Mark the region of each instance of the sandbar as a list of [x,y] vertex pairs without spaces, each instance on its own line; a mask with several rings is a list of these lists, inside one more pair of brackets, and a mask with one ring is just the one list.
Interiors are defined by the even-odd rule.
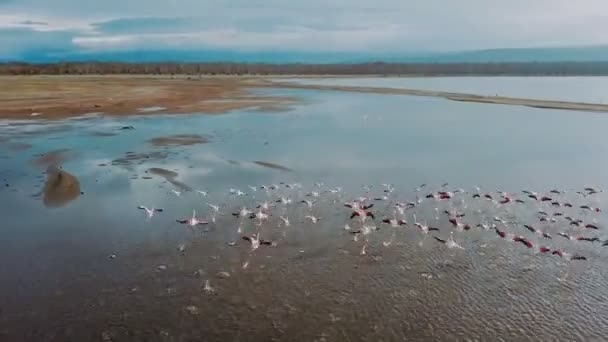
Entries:
[[148,168],[147,172],[151,174],[159,176],[163,178],[167,181],[181,190],[186,191],[192,191],[192,188],[186,184],[175,179],[178,177],[178,173],[173,171],[156,167]]
[[383,94],[405,95],[435,97],[443,98],[454,101],[491,104],[512,105],[526,106],[535,108],[568,110],[594,112],[608,112],[608,104],[560,101],[521,98],[498,96],[488,96],[463,93],[399,88],[379,87],[351,86],[323,85],[318,85],[302,84],[290,82],[279,82],[266,80],[258,82],[258,86],[263,86],[265,83],[267,87],[278,88],[304,89],[317,90]]
[[185,146],[208,143],[209,139],[206,137],[196,134],[177,134],[179,135],[174,135],[162,137],[158,137],[148,140],[148,143],[154,146],[159,147]]
[[43,193],[43,202],[46,207],[60,207],[65,205],[79,197],[81,193],[79,181],[75,176],[61,169],[54,165],[50,165],[47,170],[47,179],[44,186]]
[[252,162],[260,166],[273,169],[278,170],[289,172],[293,171],[293,170],[285,166],[270,162],[262,161],[254,161]]

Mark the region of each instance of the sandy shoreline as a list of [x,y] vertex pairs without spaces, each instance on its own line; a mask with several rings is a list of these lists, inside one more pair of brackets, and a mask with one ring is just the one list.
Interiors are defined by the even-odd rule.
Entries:
[[601,104],[544,100],[495,96],[483,96],[472,94],[396,88],[353,86],[312,85],[281,81],[281,77],[245,77],[225,76],[209,77],[122,75],[115,76],[0,76],[0,119],[57,119],[80,116],[92,113],[101,113],[105,115],[148,115],[174,113],[222,113],[237,109],[249,108],[272,111],[282,110],[297,102],[295,98],[253,95],[251,89],[262,88],[306,89],[315,90],[439,97],[455,101],[524,106],[538,108],[598,112],[608,112],[608,105]]
[[150,115],[154,114],[203,112],[212,114],[245,108],[254,108],[274,110],[288,106],[295,101],[290,98],[252,95],[248,90],[249,82],[247,78],[226,77],[205,77],[118,75],[120,76],[0,76],[0,119],[58,119],[94,113],[101,113],[105,115]]

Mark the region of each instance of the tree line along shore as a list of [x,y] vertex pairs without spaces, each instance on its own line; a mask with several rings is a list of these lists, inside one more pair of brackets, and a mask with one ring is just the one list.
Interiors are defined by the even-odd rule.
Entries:
[[226,62],[206,63],[181,63],[173,62],[151,63],[95,62],[75,62],[36,64],[16,62],[14,63],[0,63],[0,75],[99,75],[132,74],[155,75],[313,75],[381,75],[391,76],[395,75],[412,76],[473,76],[477,75],[500,76],[608,76],[608,62],[532,62],[510,63],[387,63],[381,62],[350,64],[302,64],[230,63]]

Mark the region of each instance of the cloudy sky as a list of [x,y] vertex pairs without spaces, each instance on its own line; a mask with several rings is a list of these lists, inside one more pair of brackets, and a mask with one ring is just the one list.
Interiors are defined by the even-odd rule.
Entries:
[[371,1],[345,0],[100,0],[0,0],[0,60],[28,58],[35,55],[58,56],[115,52],[156,50],[173,51],[228,51],[240,53],[328,54],[395,55],[410,53],[520,47],[595,45],[608,44],[608,1],[604,0],[424,0],[377,0]]

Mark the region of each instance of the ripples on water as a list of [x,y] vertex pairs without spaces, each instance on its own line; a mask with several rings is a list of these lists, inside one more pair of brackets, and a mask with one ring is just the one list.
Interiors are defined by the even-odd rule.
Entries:
[[[287,95],[305,97],[308,104],[284,113],[237,112],[222,116],[165,116],[122,119],[93,118],[48,124],[3,124],[0,144],[27,143],[31,148],[18,151],[2,147],[0,154],[2,235],[0,251],[4,264],[0,271],[0,338],[7,340],[101,340],[229,340],[352,341],[375,340],[600,340],[605,337],[608,291],[604,284],[606,252],[599,243],[571,242],[556,236],[546,244],[586,256],[589,260],[569,263],[557,257],[532,253],[521,244],[507,243],[490,231],[456,232],[455,238],[465,250],[449,249],[415,230],[409,210],[409,228],[398,228],[391,245],[385,248],[395,229],[374,220],[381,230],[368,235],[367,255],[360,255],[364,238],[356,242],[343,225],[358,226],[340,202],[365,194],[360,185],[371,184],[374,197],[382,194],[380,183],[392,182],[397,190],[389,196],[405,201],[415,200],[414,187],[428,181],[428,191],[436,190],[445,180],[470,192],[476,184],[492,193],[499,189],[521,197],[519,190],[579,189],[590,184],[604,189],[608,164],[601,158],[608,150],[603,134],[606,118],[596,115],[499,106],[452,103],[442,100],[392,96],[289,91]],[[245,205],[251,206],[267,197],[263,191],[239,198],[228,194],[229,187],[251,192],[248,186],[283,182],[301,182],[305,189],[280,192],[301,200],[317,181],[325,182],[324,188],[343,187],[342,195],[324,194],[312,210],[325,219],[314,225],[302,222],[307,210],[304,204],[294,204],[288,212],[292,227],[278,228],[281,204],[261,230],[261,237],[278,242],[276,247],[261,246],[252,255],[250,245],[237,236],[238,220],[229,214]],[[502,206],[469,197],[469,193],[460,201],[439,202],[425,201],[415,210],[418,220],[439,225],[444,239],[451,228],[442,210],[452,206],[467,213],[462,222],[474,224],[499,216],[514,222],[506,230],[532,238],[520,224],[536,223],[539,204]],[[62,160],[63,169],[78,178],[83,194],[60,208],[47,209],[37,195],[44,187],[46,167],[30,162],[38,155],[69,148],[71,157]],[[209,215],[205,202],[222,205],[217,223],[192,230],[174,221],[193,214]],[[147,143],[150,139],[195,133],[210,138],[207,144],[184,146],[155,146]],[[606,213],[594,214],[572,209],[571,215],[597,221],[601,230],[583,232],[605,238]],[[603,207],[605,192],[584,199],[571,192],[567,197],[575,203]],[[149,220],[136,207],[141,204],[165,209]],[[194,191],[175,196],[175,180],[191,189],[208,191],[207,198]],[[393,215],[388,203],[377,202],[375,209],[379,217]],[[172,171],[170,179],[147,176],[152,168]],[[546,230],[576,232],[575,228],[556,223]],[[255,232],[255,226],[248,218],[242,226],[243,233]],[[441,221],[434,222],[437,206]],[[134,130],[119,130],[133,124]]]

